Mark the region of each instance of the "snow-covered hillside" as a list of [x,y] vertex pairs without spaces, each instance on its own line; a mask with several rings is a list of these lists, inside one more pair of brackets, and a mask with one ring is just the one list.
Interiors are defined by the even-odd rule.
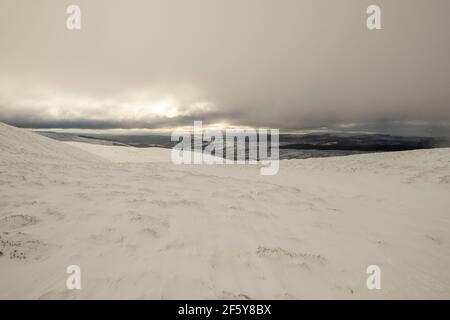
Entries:
[[[270,298],[450,298],[450,149],[440,149],[360,155],[335,158],[281,161],[279,173],[274,176],[260,176],[258,166],[224,166],[174,165],[157,149],[152,159],[152,149],[133,149],[90,145],[81,148],[45,138],[27,131],[0,124],[0,298],[238,298],[247,299]],[[82,289],[70,291],[66,287],[66,268],[70,265],[81,266]],[[370,264],[381,267],[381,290],[368,290],[366,269]],[[147,163],[138,163],[140,151]]]

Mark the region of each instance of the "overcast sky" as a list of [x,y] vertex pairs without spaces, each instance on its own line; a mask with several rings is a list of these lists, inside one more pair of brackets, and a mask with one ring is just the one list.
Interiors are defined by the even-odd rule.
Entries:
[[[123,128],[138,127],[156,128],[192,125],[193,120],[203,120],[205,124],[221,124],[279,128],[285,130],[319,127],[348,126],[359,122],[374,126],[380,123],[449,124],[450,117],[450,0],[141,0],[39,0],[0,0],[0,120],[27,127]],[[370,31],[366,28],[366,7],[374,2],[382,8],[382,30]],[[66,9],[69,4],[78,4],[81,8],[81,31],[69,31],[66,27]]]

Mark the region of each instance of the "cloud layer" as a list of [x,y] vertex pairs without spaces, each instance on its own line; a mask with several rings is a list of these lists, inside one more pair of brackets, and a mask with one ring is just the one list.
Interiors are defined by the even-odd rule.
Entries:
[[189,125],[195,119],[210,123],[274,127],[286,130],[357,123],[381,123],[398,121],[435,123],[450,122],[450,43],[448,39],[450,27],[450,2],[446,0],[417,0],[377,1],[382,9],[382,31],[369,31],[366,27],[366,8],[373,1],[357,0],[340,1],[318,0],[229,0],[225,1],[189,0],[76,1],[82,8],[82,30],[70,31],[65,28],[66,7],[74,1],[45,0],[41,1],[2,0],[0,7],[0,120],[28,127],[77,127],[94,128],[167,127]]

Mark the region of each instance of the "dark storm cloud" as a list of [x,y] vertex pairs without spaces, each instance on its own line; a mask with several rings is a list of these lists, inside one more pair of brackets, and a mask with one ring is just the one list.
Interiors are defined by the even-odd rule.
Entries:
[[[383,127],[383,123],[450,123],[450,62],[449,21],[450,4],[448,0],[418,0],[376,1],[382,8],[382,31],[368,31],[365,25],[367,6],[374,1],[358,0],[333,1],[325,0],[177,0],[59,1],[1,0],[0,8],[0,120],[28,127],[52,127],[113,128],[181,126],[192,124],[193,119],[211,123],[280,128],[286,130],[325,126],[334,127],[344,124],[366,123],[370,127]],[[81,6],[83,27],[78,31],[68,31],[65,26],[66,7],[73,2]]]

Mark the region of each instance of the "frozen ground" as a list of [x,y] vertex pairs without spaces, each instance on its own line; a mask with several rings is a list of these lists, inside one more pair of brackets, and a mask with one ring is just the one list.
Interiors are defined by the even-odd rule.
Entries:
[[[279,175],[261,177],[257,166],[225,166],[173,165],[169,160],[170,153],[163,149],[140,149],[59,142],[0,123],[0,298],[62,299],[87,298],[240,298],[244,299],[279,298],[295,299],[302,298],[450,298],[450,149],[440,149],[281,161]],[[66,290],[66,266],[78,264],[82,272],[82,290]],[[382,290],[366,289],[366,267],[373,264],[380,266],[382,273]]]

